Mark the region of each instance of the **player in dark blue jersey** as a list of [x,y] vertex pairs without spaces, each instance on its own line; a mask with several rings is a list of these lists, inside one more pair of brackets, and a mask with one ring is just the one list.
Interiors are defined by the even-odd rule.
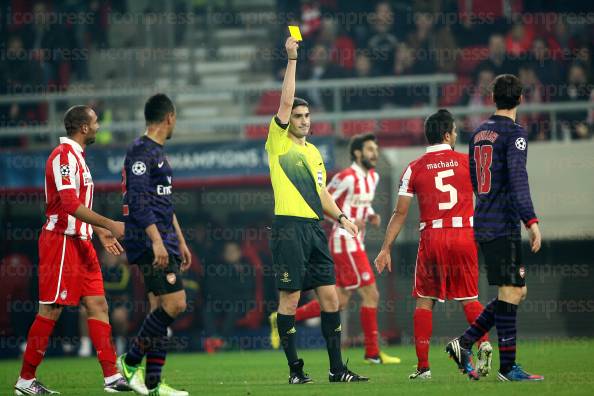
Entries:
[[[186,308],[186,297],[180,274],[191,265],[191,255],[174,212],[172,197],[172,171],[164,152],[164,144],[172,135],[176,122],[176,112],[172,102],[165,94],[156,94],[147,100],[144,111],[147,128],[145,135],[136,139],[128,149],[125,160],[122,180],[125,226],[124,246],[130,263],[139,265],[142,273],[152,312],[145,319],[128,352],[118,358],[118,367],[132,388],[139,394],[177,396],[188,395],[188,392],[175,390],[161,381],[161,371],[165,361],[167,346],[167,328]],[[146,355],[146,380],[140,363]]]
[[446,350],[458,365],[463,365],[472,357],[471,346],[494,325],[497,330],[500,358],[499,381],[526,381],[543,380],[543,376],[526,373],[516,362],[516,316],[518,305],[526,296],[527,290],[525,281],[526,271],[522,264],[521,247],[521,221],[528,230],[532,253],[538,252],[541,245],[541,235],[531,199],[526,168],[528,143],[526,130],[515,122],[517,108],[521,102],[523,85],[515,75],[505,74],[494,79],[493,97],[497,110],[491,117],[474,130],[469,146],[471,179],[476,197],[474,220],[475,237],[484,255],[489,284],[498,286],[498,297],[489,303],[481,314],[462,336],[447,344]]

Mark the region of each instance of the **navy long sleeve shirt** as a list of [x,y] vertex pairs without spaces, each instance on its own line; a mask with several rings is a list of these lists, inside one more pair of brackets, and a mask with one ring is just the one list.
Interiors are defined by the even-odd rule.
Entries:
[[469,146],[470,167],[471,179],[476,198],[474,221],[475,238],[480,242],[485,242],[501,237],[519,239],[521,230],[520,222],[524,223],[527,227],[538,220],[535,214],[530,192],[526,167],[528,146],[528,139],[527,134],[521,126],[508,117],[493,115],[474,131]]
[[179,242],[173,224],[174,208],[172,200],[172,171],[165,155],[163,146],[145,136],[136,139],[128,149],[124,164],[122,185],[123,189],[123,209],[125,221],[125,235],[123,243],[129,262],[133,263],[149,249],[152,249],[152,244],[145,230],[150,224],[155,224],[169,254],[179,256]]

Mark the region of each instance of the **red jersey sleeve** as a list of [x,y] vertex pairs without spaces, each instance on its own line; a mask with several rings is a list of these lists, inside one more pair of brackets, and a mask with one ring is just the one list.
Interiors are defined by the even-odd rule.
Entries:
[[414,182],[413,165],[412,163],[407,166],[401,177],[400,182],[398,193],[400,195],[409,196],[411,197],[415,195]]
[[51,178],[58,192],[65,189],[75,189],[75,178],[77,166],[77,161],[74,155],[70,151],[63,147],[62,147],[51,161]]

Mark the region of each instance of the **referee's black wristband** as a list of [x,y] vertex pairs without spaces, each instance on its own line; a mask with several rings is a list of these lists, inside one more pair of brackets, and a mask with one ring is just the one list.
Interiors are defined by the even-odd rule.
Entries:
[[348,220],[347,216],[343,213],[342,213],[338,216],[337,220],[339,224],[343,224],[341,222],[341,218],[343,218],[343,217]]
[[296,60],[299,58],[288,58],[288,60]]

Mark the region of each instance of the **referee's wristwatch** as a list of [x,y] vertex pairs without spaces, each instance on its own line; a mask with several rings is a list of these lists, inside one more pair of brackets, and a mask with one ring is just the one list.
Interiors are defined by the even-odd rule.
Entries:
[[348,220],[348,217],[343,213],[342,213],[338,216],[337,220],[340,225],[342,225],[341,219],[344,218]]

